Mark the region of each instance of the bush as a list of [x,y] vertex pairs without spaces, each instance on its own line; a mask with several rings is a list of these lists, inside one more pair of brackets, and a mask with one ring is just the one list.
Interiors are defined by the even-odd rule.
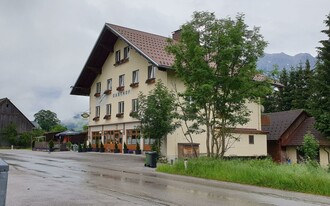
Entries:
[[69,140],[66,144],[66,148],[70,151],[72,147],[72,144]]
[[316,167],[312,164],[296,164],[290,165],[286,164],[280,165],[273,162],[269,159],[261,160],[221,160],[201,157],[201,158],[188,160],[188,167],[185,171],[183,160],[177,161],[173,166],[165,164],[158,166],[157,171],[163,172],[197,177],[216,180],[233,182],[260,186],[293,191],[324,195],[330,196],[330,174],[324,169],[320,167]]
[[84,142],[83,147],[83,152],[87,152],[87,147],[86,142]]
[[54,144],[53,140],[50,140],[49,143],[49,150],[52,151],[53,151],[54,145]]

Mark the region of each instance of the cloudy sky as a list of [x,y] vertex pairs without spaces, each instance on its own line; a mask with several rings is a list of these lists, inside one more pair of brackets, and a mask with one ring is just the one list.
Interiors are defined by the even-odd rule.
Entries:
[[292,55],[299,53],[309,53],[315,56],[316,51],[315,47],[319,46],[318,41],[326,37],[319,32],[326,27],[323,22],[330,11],[330,0],[324,0],[185,0],[69,0],[0,0],[0,98],[8,97],[30,120],[34,120],[33,115],[43,108],[55,112],[60,120],[65,121],[80,113],[88,111],[88,97],[70,96],[70,86],[75,83],[106,21],[107,22],[120,25],[169,37],[179,26],[191,19],[192,11],[207,11],[214,12],[218,18],[233,17],[238,13],[244,13],[246,22],[250,26],[261,26],[261,33],[269,44],[264,52],[271,53],[283,52]]

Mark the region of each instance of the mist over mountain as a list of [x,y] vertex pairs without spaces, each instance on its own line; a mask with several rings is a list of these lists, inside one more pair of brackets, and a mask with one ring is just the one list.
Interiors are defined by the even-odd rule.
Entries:
[[307,59],[308,59],[312,68],[314,68],[317,59],[308,53],[300,53],[296,55],[292,56],[286,54],[282,52],[282,53],[265,54],[263,57],[258,60],[257,64],[257,68],[262,70],[266,72],[274,69],[274,65],[278,65],[278,69],[282,70],[283,68],[290,69],[291,67],[295,67],[301,63],[304,65]]

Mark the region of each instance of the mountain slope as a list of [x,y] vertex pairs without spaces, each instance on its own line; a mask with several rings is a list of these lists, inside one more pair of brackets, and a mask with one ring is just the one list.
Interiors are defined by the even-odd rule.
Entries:
[[280,70],[284,68],[288,69],[292,66],[293,67],[295,67],[301,63],[304,65],[306,60],[308,59],[312,68],[314,67],[316,62],[316,58],[311,55],[307,53],[300,53],[294,56],[291,56],[284,53],[280,53],[268,54],[266,53],[263,57],[258,60],[257,64],[257,68],[262,70],[265,71],[270,71],[274,69],[274,65],[278,65],[278,67]]

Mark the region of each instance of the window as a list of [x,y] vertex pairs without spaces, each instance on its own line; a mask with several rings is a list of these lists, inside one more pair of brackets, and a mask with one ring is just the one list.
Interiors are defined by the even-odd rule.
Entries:
[[97,82],[99,83],[96,83],[96,93],[100,93],[101,91],[101,82]]
[[101,141],[101,133],[99,132],[92,132],[92,144],[97,144],[95,143],[99,144]]
[[117,52],[116,50],[115,57],[115,63],[120,63],[121,58],[120,55],[120,50],[118,50]]
[[254,135],[249,135],[249,144],[254,144]]
[[106,107],[106,115],[111,115],[111,104],[107,104]]
[[107,90],[112,90],[112,79],[108,79],[107,82]]
[[148,67],[148,79],[154,79],[155,77],[155,68],[157,68],[151,65],[149,66]]
[[124,74],[122,75],[120,75],[119,78],[119,87],[124,87]]
[[120,114],[124,113],[124,101],[120,101],[122,102],[118,102],[118,113]]
[[144,139],[144,144],[147,145],[153,145],[155,141],[155,139],[147,138]]
[[140,143],[139,141],[140,131],[138,130],[132,129],[134,130],[126,130],[127,138],[127,144],[130,145],[137,145],[135,144]]
[[95,117],[99,117],[100,115],[100,106],[96,106],[95,111]]
[[132,112],[137,112],[138,110],[138,99],[132,99]]
[[129,47],[128,46],[124,48],[124,59],[128,59],[129,57]]
[[139,70],[135,70],[134,72],[133,70],[132,77],[132,83],[138,83],[139,81],[138,74]]

